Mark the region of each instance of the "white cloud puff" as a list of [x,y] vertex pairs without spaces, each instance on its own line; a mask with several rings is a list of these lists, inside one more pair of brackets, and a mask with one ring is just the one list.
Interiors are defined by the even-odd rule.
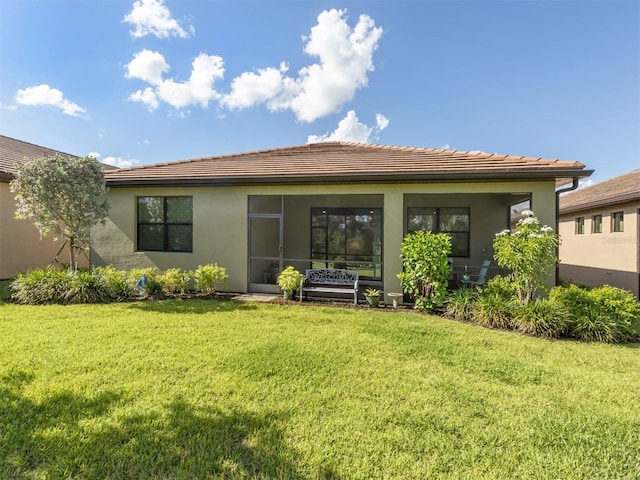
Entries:
[[87,155],[87,157],[96,158],[94,159],[99,159],[101,156],[101,154],[97,152],[89,152]]
[[283,75],[287,70],[283,63],[278,70],[272,67],[261,70],[256,73],[243,73],[232,82],[232,92],[224,97],[222,103],[231,108],[244,108],[265,102],[270,110],[275,111],[291,109],[300,121],[310,122],[339,110],[343,104],[353,99],[357,89],[367,85],[369,71],[373,71],[373,56],[383,32],[369,16],[361,15],[353,30],[347,23],[346,10],[324,10],[318,17],[318,24],[311,29],[311,33],[304,48],[306,54],[319,58],[319,62],[299,69],[297,78],[288,77]]
[[159,38],[167,38],[173,36],[183,38],[187,38],[195,33],[194,27],[190,25],[187,32],[172,16],[170,10],[163,4],[163,0],[140,0],[134,2],[132,10],[124,17],[123,22],[129,23],[135,28],[129,32],[133,38],[140,38],[149,35],[154,35]]
[[70,100],[64,98],[63,92],[46,84],[39,85],[18,90],[15,96],[16,102],[21,105],[34,106],[46,106],[61,110],[65,114],[73,116],[81,116],[86,113],[86,110]]
[[209,101],[219,99],[221,95],[213,87],[215,80],[223,77],[224,73],[223,61],[221,57],[202,53],[192,61],[192,70],[189,80],[182,82],[178,82],[172,79],[163,79],[163,74],[170,69],[162,54],[145,50],[134,54],[133,60],[125,66],[127,78],[133,78],[142,80],[152,85],[143,90],[139,90],[129,96],[129,100],[145,104],[151,110],[157,109],[161,100],[178,109],[191,105],[208,106]]
[[160,52],[145,49],[135,54],[131,62],[125,66],[127,78],[136,78],[147,82],[153,85],[159,85],[162,81],[162,75],[170,69],[164,57]]
[[264,69],[258,69],[258,73],[246,72],[235,78],[232,83],[232,90],[230,94],[226,95],[222,98],[221,103],[226,106],[233,109],[243,109],[266,101],[278,95],[282,91],[284,80],[283,74],[289,69],[283,61],[278,69],[271,67]]
[[332,132],[317,136],[312,134],[307,138],[307,143],[315,143],[335,141],[344,141],[360,143],[370,143],[377,140],[379,133],[389,125],[388,119],[381,114],[376,114],[376,127],[370,127],[360,122],[355,112],[351,109],[347,114],[339,123],[337,128]]

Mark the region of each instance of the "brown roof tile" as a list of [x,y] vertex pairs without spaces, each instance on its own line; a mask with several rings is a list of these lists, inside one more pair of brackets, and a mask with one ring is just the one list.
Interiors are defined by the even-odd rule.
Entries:
[[568,213],[591,208],[596,208],[601,206],[618,204],[636,200],[640,200],[640,168],[627,174],[616,177],[560,196],[560,213]]
[[[53,156],[60,154],[69,157],[77,157],[77,156],[15,139],[6,136],[0,135],[0,180],[9,181],[12,177],[11,173],[15,164],[19,164],[46,156]],[[104,170],[114,169],[116,168],[102,163]]]
[[581,162],[450,150],[404,147],[338,142],[327,142],[163,163],[114,170],[106,173],[107,182],[111,185],[142,184],[232,184],[255,183],[289,183],[356,181],[399,181],[422,179],[465,179],[470,180],[484,178],[547,178],[582,177],[590,175],[591,171],[586,171]]

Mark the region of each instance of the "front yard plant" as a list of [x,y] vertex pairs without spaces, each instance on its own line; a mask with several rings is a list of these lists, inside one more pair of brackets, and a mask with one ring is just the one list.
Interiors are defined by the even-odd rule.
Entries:
[[304,275],[292,266],[288,265],[277,277],[277,284],[283,292],[285,299],[293,300],[296,291],[300,288],[301,283],[304,278]]
[[525,305],[534,299],[538,290],[544,289],[545,282],[554,272],[558,261],[556,252],[559,245],[559,235],[554,233],[551,227],[541,225],[534,213],[530,209],[523,212],[524,218],[519,221],[514,232],[505,230],[496,235],[493,243],[494,257],[500,267],[507,268],[510,273],[520,305]]
[[35,269],[25,274],[19,274],[9,285],[9,294],[7,300],[17,303],[34,305],[41,304],[67,304],[125,302],[145,298],[160,299],[166,296],[183,296],[189,294],[188,285],[191,278],[195,279],[196,294],[213,295],[217,286],[228,278],[225,268],[214,264],[200,265],[195,272],[170,269],[163,273],[154,268],[145,268],[120,271],[110,266],[72,272],[51,267],[47,268]]
[[403,290],[414,298],[416,309],[424,311],[432,311],[443,304],[447,293],[448,280],[451,270],[448,259],[451,252],[451,239],[447,234],[441,233],[435,234],[429,231],[420,230],[409,234],[405,237],[401,245],[401,253],[403,265],[403,271],[398,274]]

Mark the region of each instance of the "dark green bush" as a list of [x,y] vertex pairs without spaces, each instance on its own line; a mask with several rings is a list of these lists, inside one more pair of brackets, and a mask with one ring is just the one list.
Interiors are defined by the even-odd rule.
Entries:
[[100,277],[104,280],[109,301],[120,302],[130,301],[135,298],[137,293],[134,285],[129,281],[127,272],[117,270],[112,266],[108,266],[104,267],[95,267],[92,271],[95,275]]
[[637,341],[640,337],[640,305],[636,300],[631,292],[611,286],[588,288],[571,285],[567,287],[554,287],[549,294],[549,298],[564,306],[568,313],[569,323],[568,334],[577,338],[590,341],[617,342]]
[[475,308],[475,304],[479,295],[477,289],[470,289],[464,288],[453,291],[445,300],[444,315],[458,320],[467,322],[472,321]]
[[481,293],[475,304],[475,310],[473,316],[474,322],[480,325],[495,328],[499,328],[508,329],[513,327],[513,312],[515,305],[514,299],[505,298],[496,294]]
[[70,289],[72,278],[70,274],[65,271],[52,268],[41,268],[32,270],[25,274],[19,274],[11,284],[11,300],[17,303],[34,305],[41,304],[52,304],[50,303],[63,304],[68,303],[67,298],[67,294]]
[[567,313],[562,306],[558,303],[548,299],[537,298],[533,301],[523,306],[518,306],[514,313],[514,325],[517,330],[523,333],[546,338],[557,338],[565,334],[567,330]]
[[83,303],[107,303],[110,299],[108,292],[107,283],[104,278],[89,271],[80,271],[76,273],[68,274],[71,277],[65,297],[66,303],[74,304]]
[[507,300],[517,298],[517,294],[515,286],[510,276],[506,276],[496,275],[496,276],[488,280],[482,289],[483,293],[490,295],[496,295]]

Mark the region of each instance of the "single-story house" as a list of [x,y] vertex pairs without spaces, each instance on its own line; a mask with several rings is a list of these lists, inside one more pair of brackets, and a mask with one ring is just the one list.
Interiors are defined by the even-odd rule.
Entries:
[[640,299],[640,169],[560,196],[560,231],[563,242],[560,248],[560,275],[577,283],[589,285],[609,285],[630,290]]
[[333,267],[359,271],[362,289],[369,286],[383,289],[387,293],[401,291],[397,274],[402,270],[400,246],[405,234],[420,228],[450,234],[453,243],[452,262],[457,275],[468,269],[471,274],[484,260],[493,258],[492,243],[495,234],[508,227],[522,208],[532,208],[544,224],[556,225],[557,185],[592,174],[580,162],[461,151],[336,142],[311,144],[118,169],[106,173],[111,209],[108,222],[92,229],[92,264],[111,264],[120,269],[155,267],[162,271],[171,268],[195,269],[199,264],[217,263],[227,269],[229,278],[222,288],[236,292],[279,292],[274,278],[288,264],[299,269]]
[[[51,237],[42,238],[39,232],[31,220],[15,220],[14,215],[16,207],[15,194],[10,191],[10,183],[13,178],[14,165],[28,161],[58,154],[71,158],[76,156],[48,148],[0,135],[0,279],[10,278],[18,273],[23,273],[32,268],[43,267],[50,265],[62,246],[62,241],[53,241]],[[90,266],[88,258],[80,257],[79,265],[85,267]],[[61,263],[68,262],[68,257],[62,253],[60,258]],[[105,169],[112,168],[104,164]]]

